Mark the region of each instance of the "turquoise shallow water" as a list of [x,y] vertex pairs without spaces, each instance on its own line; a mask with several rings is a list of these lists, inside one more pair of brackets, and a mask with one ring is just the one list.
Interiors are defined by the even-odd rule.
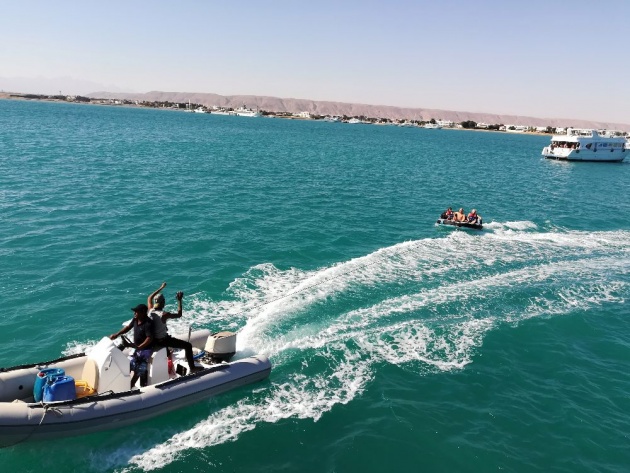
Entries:
[[[134,306],[165,279],[167,302],[173,303],[175,290],[185,290],[185,315],[179,326],[239,330],[240,353],[267,353],[275,366],[268,380],[128,429],[44,443],[25,444],[0,451],[0,462],[11,471],[196,471],[394,471],[468,472],[491,471],[627,472],[630,467],[629,434],[630,276],[630,164],[563,163],[541,160],[540,152],[548,137],[229,117],[54,103],[0,101],[0,289],[3,301],[1,367],[31,362],[80,351],[120,326]],[[487,227],[482,234],[436,227],[434,221],[447,205],[478,209]]]

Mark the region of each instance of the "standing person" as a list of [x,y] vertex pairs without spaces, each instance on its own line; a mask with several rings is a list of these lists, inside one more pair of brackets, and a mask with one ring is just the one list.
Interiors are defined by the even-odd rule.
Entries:
[[152,320],[148,317],[148,307],[144,304],[140,304],[131,309],[134,313],[134,317],[130,323],[119,331],[109,336],[109,339],[114,340],[119,336],[128,332],[133,328],[133,342],[135,346],[135,350],[130,362],[130,370],[135,372],[130,382],[132,388],[140,377],[141,386],[146,386],[147,380],[148,362],[151,356],[154,339],[154,329]]
[[164,310],[165,303],[165,299],[161,291],[167,286],[164,281],[161,286],[148,297],[147,303],[150,313],[150,317],[154,324],[155,338],[155,345],[159,347],[176,348],[184,349],[189,368],[190,373],[203,369],[202,367],[196,367],[194,363],[192,347],[191,343],[169,336],[166,324],[169,318],[181,318],[183,313],[182,304],[184,293],[180,291],[176,293],[176,298],[178,302],[178,309],[177,313],[171,313]]

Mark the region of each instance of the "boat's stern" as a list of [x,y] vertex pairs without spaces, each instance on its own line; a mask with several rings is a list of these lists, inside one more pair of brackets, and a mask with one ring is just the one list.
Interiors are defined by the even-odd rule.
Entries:
[[556,147],[547,146],[543,148],[541,155],[548,159],[568,160],[570,156],[573,149],[568,148]]

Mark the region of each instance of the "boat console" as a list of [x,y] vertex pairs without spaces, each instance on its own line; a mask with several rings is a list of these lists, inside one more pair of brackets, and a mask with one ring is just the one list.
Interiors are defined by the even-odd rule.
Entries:
[[120,392],[129,391],[131,379],[129,359],[108,337],[104,337],[87,355],[87,359],[80,379],[84,381],[98,393],[108,392],[106,391]]

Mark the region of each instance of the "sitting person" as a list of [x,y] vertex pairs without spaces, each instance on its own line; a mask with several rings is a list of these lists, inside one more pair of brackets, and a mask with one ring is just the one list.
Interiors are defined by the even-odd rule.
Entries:
[[446,211],[442,213],[441,218],[445,220],[452,220],[453,218],[453,212],[451,207],[449,207]]
[[152,354],[153,338],[153,324],[151,320],[148,316],[148,308],[145,304],[140,304],[132,309],[134,312],[134,316],[130,323],[119,331],[109,337],[111,340],[115,340],[118,336],[129,332],[133,327],[133,341],[135,350],[130,362],[130,370],[134,373],[130,383],[132,388],[140,377],[141,386],[147,386],[147,380],[148,362]]
[[182,318],[182,301],[184,294],[180,291],[176,293],[176,298],[178,302],[178,309],[177,313],[172,313],[164,311],[165,299],[161,292],[166,286],[165,281],[161,286],[148,297],[147,304],[150,311],[150,317],[154,325],[155,335],[155,347],[178,348],[184,349],[189,368],[189,373],[204,369],[201,367],[196,367],[194,363],[192,345],[191,343],[173,337],[168,334],[166,324],[168,319],[173,318]]
[[454,213],[453,217],[453,221],[456,222],[464,222],[466,221],[466,217],[465,212],[463,208],[461,208],[456,212]]
[[476,209],[472,209],[472,211],[468,214],[467,218],[467,222],[472,224],[476,224],[481,225],[482,219],[480,218],[482,217],[477,214]]

